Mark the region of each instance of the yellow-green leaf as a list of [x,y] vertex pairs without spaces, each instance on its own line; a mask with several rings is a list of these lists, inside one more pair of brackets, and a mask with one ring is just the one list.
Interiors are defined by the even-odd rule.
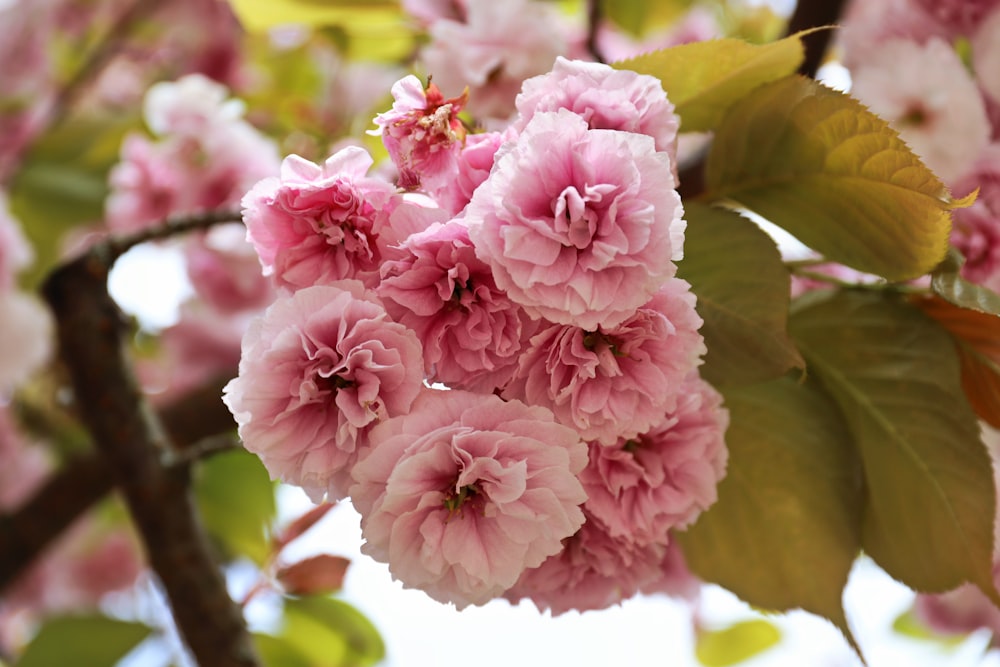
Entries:
[[683,15],[692,5],[693,0],[658,0],[654,3],[647,0],[601,0],[602,14],[621,28],[635,36],[640,37],[652,29],[661,28]]
[[995,601],[1000,601],[993,587],[992,566],[995,493],[990,457],[980,439],[978,422],[961,389],[958,360],[950,336],[929,319],[894,295],[859,291],[840,292],[827,300],[793,313],[789,327],[808,363],[810,376],[818,379],[833,396],[845,418],[862,461],[866,480],[866,499],[862,527],[862,547],[887,573],[916,591],[941,593],[967,581],[974,583]]
[[777,645],[781,639],[781,631],[771,623],[763,619],[753,619],[738,622],[718,630],[700,630],[697,635],[695,650],[699,662],[706,667],[727,667],[741,663]]
[[793,35],[765,45],[757,45],[731,38],[690,43],[661,50],[622,61],[611,63],[613,67],[658,77],[682,120],[681,131],[707,131],[717,127],[728,108],[759,86],[794,73],[805,57],[800,35]]
[[861,487],[860,466],[837,406],[814,383],[785,378],[724,392],[731,419],[726,438],[730,456],[727,475],[718,488],[718,501],[686,532],[677,534],[690,569],[704,580],[722,585],[752,606],[777,611],[803,609],[829,619],[851,638],[840,598],[860,546]]
[[55,617],[46,620],[17,663],[16,667],[52,667],[58,665],[72,665],[76,667],[106,667],[114,665],[150,634],[151,629],[144,624],[124,621],[96,615]]
[[802,368],[805,364],[787,333],[790,280],[774,241],[754,223],[731,211],[693,203],[686,205],[687,228],[685,242],[685,258],[678,264],[678,276],[690,282],[698,299],[697,310],[705,322],[701,330],[708,350],[701,375],[717,386],[748,384],[778,377],[793,367]]
[[951,223],[949,195],[943,185],[886,123],[848,95],[795,75],[760,87],[732,107],[717,131],[706,164],[707,197],[735,201],[785,229],[830,260],[895,281],[920,276],[934,268],[945,256]]

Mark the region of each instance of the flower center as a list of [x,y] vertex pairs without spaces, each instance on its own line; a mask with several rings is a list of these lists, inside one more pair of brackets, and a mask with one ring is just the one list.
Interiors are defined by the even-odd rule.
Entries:
[[457,514],[461,515],[464,510],[464,506],[469,502],[481,501],[483,498],[481,491],[475,484],[459,487],[456,492],[453,487],[446,496],[443,502],[444,506],[449,511],[448,521]]

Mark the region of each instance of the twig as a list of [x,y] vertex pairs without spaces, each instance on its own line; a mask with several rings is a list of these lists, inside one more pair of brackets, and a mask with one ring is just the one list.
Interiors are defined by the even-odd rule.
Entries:
[[587,0],[587,36],[585,45],[588,52],[596,62],[602,63],[606,62],[605,58],[599,47],[597,42],[598,32],[603,19],[603,10],[601,4],[602,0]]
[[[787,33],[792,34],[812,28],[836,25],[840,19],[847,0],[799,0],[789,22]],[[799,73],[811,77],[815,76],[824,59],[834,32],[833,30],[818,30],[803,36],[802,40],[805,47],[805,58],[799,69]]]
[[162,455],[170,447],[163,430],[138,388],[126,355],[124,317],[107,292],[107,279],[114,255],[104,243],[79,258],[60,267],[46,281],[42,290],[56,316],[59,353],[69,372],[81,418],[108,463],[142,539],[150,564],[162,583],[176,623],[195,660],[204,667],[258,667],[258,661],[238,607],[231,600],[194,506],[186,468],[163,466]]
[[166,219],[157,224],[127,235],[118,235],[109,237],[95,247],[95,251],[102,254],[102,259],[110,265],[131,248],[146,242],[161,240],[193,231],[203,230],[218,224],[242,222],[241,212],[233,210],[214,210],[199,213],[177,216]]

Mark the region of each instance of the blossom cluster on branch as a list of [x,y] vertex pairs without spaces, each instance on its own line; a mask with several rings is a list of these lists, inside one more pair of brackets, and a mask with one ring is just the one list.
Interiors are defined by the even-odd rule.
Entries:
[[224,391],[246,447],[259,455],[274,478],[303,487],[314,499],[351,497],[362,516],[363,551],[387,563],[396,578],[458,608],[499,597],[527,598],[556,611],[605,607],[641,591],[674,590],[664,564],[679,567],[670,537],[715,501],[715,486],[725,473],[727,416],[719,395],[697,373],[705,349],[694,295],[673,264],[683,256],[684,212],[676,188],[677,117],[656,78],[559,57],[550,73],[527,80],[516,100],[517,115],[506,127],[467,136],[460,114],[476,93],[445,99],[433,82],[425,87],[411,74],[394,85],[395,105],[375,119],[399,176],[396,185],[367,174],[373,161],[362,148],[344,147],[319,166],[293,154],[284,160],[280,176],[259,181],[243,199],[247,235],[282,293],[244,337],[239,376]]

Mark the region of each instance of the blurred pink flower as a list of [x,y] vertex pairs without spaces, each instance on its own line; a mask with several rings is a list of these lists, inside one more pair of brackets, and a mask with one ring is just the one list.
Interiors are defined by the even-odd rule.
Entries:
[[18,272],[30,265],[34,258],[33,250],[24,234],[20,224],[10,213],[6,194],[0,190],[0,291],[5,291],[11,289],[15,286],[15,279]]
[[494,158],[505,137],[514,135],[510,133],[489,132],[478,134],[468,135],[463,146],[456,159],[456,172],[451,180],[436,184],[432,191],[433,196],[440,206],[455,215],[460,214],[469,203],[476,188],[487,179],[494,165]]
[[612,21],[603,21],[598,27],[596,37],[598,51],[606,62],[620,61],[653,51],[683,44],[723,37],[723,31],[714,12],[705,6],[695,5],[681,17],[660,29],[654,29],[637,38],[619,28]]
[[503,596],[513,603],[529,598],[540,611],[550,610],[554,616],[573,610],[583,611],[604,609],[634,596],[646,587],[662,593],[671,588],[664,565],[669,557],[668,565],[675,567],[675,556],[669,555],[670,547],[665,543],[640,546],[625,540],[612,537],[602,523],[585,509],[586,522],[574,535],[563,541],[563,549],[543,562],[540,566],[525,571],[516,583]]
[[970,170],[953,184],[952,191],[956,197],[963,197],[979,187],[978,197],[970,207],[957,209],[953,212],[953,223],[950,241],[967,258],[961,274],[967,279],[996,291],[1000,290],[1000,144],[989,144],[971,165]]
[[667,542],[669,530],[685,528],[717,500],[717,486],[725,474],[728,457],[724,436],[728,423],[728,412],[723,408],[721,395],[694,373],[678,390],[676,407],[668,411],[660,422],[641,435],[607,446],[591,442],[589,465],[579,476],[589,496],[585,508],[606,526],[611,536],[641,545]]
[[669,279],[655,296],[619,325],[590,331],[570,325],[550,325],[532,338],[529,347],[521,357],[516,375],[504,391],[503,396],[550,408],[559,421],[578,430],[583,438],[612,446],[621,438],[632,438],[661,422],[666,412],[674,410],[684,381],[701,361],[699,356],[705,353],[703,338],[697,331],[703,322],[695,310],[695,298],[685,280]]
[[464,214],[478,255],[491,266],[497,286],[534,316],[591,330],[616,327],[652,296],[677,269],[671,260],[681,259],[685,224],[680,199],[673,187],[670,160],[665,153],[657,152],[651,137],[622,131],[589,129],[585,120],[565,109],[536,114],[517,139],[502,146],[491,175],[476,191]]
[[277,146],[242,118],[243,102],[228,98],[226,89],[200,75],[190,75],[177,81],[157,83],[145,96],[146,123],[157,137],[153,139],[137,134],[128,135],[122,145],[120,162],[109,173],[110,192],[105,205],[106,224],[114,231],[133,231],[155,224],[169,216],[195,213],[227,207],[237,207],[244,194],[255,182],[278,173]]
[[669,155],[672,170],[676,176],[677,139],[680,121],[658,78],[625,70],[617,70],[605,64],[566,59],[558,56],[551,71],[525,81],[516,101],[518,116],[512,125],[515,130],[521,131],[537,113],[550,112],[567,109],[583,118],[591,129],[619,130],[643,134],[653,137],[657,151],[664,151]]
[[0,403],[0,459],[3,463],[0,467],[0,514],[15,510],[37,490],[53,467],[53,463],[46,449],[31,442],[20,430],[10,407]]
[[979,84],[994,104],[1000,102],[1000,5],[993,1],[993,4],[999,6],[979,22],[971,38],[973,67]]
[[968,37],[972,35],[990,13],[1000,6],[1000,1],[996,0],[912,0],[913,5],[923,10],[929,16],[940,24],[946,35],[952,39],[963,36]]
[[378,115],[374,121],[380,128],[372,134],[381,135],[383,143],[399,172],[398,186],[405,189],[414,189],[452,180],[457,169],[457,157],[467,132],[458,116],[467,102],[467,95],[445,99],[435,83],[429,83],[426,88],[415,75],[409,75],[393,84],[392,91],[394,102],[392,110]]
[[843,28],[837,35],[840,51],[840,59],[847,68],[853,69],[862,65],[878,53],[886,42],[900,39],[922,44],[932,38],[948,38],[946,28],[913,0],[853,0],[848,6],[843,19]]
[[257,250],[266,273],[273,275],[277,285],[294,290],[321,283],[329,283],[347,278],[358,279],[373,287],[376,282],[387,241],[379,237],[387,217],[383,211],[395,189],[388,183],[365,175],[372,164],[372,158],[363,148],[346,147],[328,158],[322,166],[295,155],[287,156],[282,163],[280,178],[268,178],[256,184],[243,198],[244,214],[248,238]]
[[561,541],[576,532],[584,520],[579,506],[586,498],[576,476],[586,463],[586,448],[573,430],[556,424],[547,410],[515,401],[505,402],[493,395],[426,389],[408,415],[381,423],[370,432],[371,446],[354,468],[355,484],[351,489],[351,498],[362,516],[363,552],[388,565],[391,573],[407,587],[421,589],[436,600],[453,603],[460,609],[470,604],[484,604],[514,584],[522,572],[561,550]]
[[0,292],[0,397],[24,381],[49,360],[53,352],[54,323],[49,309],[28,293],[12,289]]
[[203,234],[193,235],[187,237],[184,248],[188,277],[200,297],[222,313],[235,313],[247,310],[261,309],[274,300],[275,292],[270,280],[263,275],[259,259],[252,245],[246,240],[246,228],[240,224],[217,225]]
[[506,384],[516,368],[521,350],[537,327],[515,303],[496,287],[489,267],[476,257],[465,226],[461,221],[451,221],[444,225],[436,224],[421,233],[410,236],[401,246],[407,253],[402,259],[382,264],[382,279],[377,291],[394,319],[415,331],[422,344],[428,380],[459,388],[489,392]]
[[420,53],[424,69],[446,95],[459,95],[467,85],[470,90],[468,110],[474,117],[506,119],[513,113],[515,98],[524,80],[549,70],[556,56],[567,51],[558,9],[545,3],[531,0],[467,0],[465,20],[438,19],[429,25],[431,41]]
[[979,89],[952,46],[935,37],[922,45],[912,41],[897,39],[881,43],[878,49],[852,71],[852,93],[874,112],[890,122],[904,140],[943,181],[950,182],[968,170],[970,163],[989,140],[991,130]]
[[390,320],[380,302],[357,281],[345,281],[337,285],[320,285],[302,289],[277,301],[251,325],[243,341],[238,377],[226,385],[223,399],[235,417],[245,448],[259,456],[273,478],[303,487],[316,502],[326,494],[332,500],[344,497],[357,450],[368,429],[379,421],[407,412],[421,387],[423,363],[419,344],[413,332]]

